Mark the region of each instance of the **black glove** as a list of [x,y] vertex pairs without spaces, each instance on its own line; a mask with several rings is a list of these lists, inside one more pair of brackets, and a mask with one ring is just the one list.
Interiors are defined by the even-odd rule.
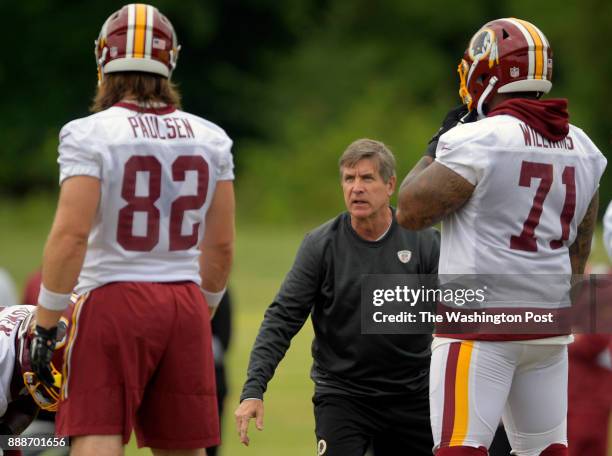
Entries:
[[436,150],[439,138],[445,133],[460,123],[468,123],[476,120],[477,114],[475,110],[469,112],[466,105],[462,104],[453,108],[448,112],[443,121],[441,126],[434,136],[429,141],[425,154],[435,159],[436,155]]
[[57,327],[46,329],[38,325],[35,328],[30,348],[30,360],[32,369],[39,379],[50,386],[54,384],[54,379],[51,373],[50,367],[56,343]]

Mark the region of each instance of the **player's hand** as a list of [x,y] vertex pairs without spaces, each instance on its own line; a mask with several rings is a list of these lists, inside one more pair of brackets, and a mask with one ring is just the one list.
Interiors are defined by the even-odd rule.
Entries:
[[435,159],[437,146],[439,138],[445,133],[460,123],[466,123],[475,121],[477,117],[477,114],[475,110],[469,112],[466,105],[462,104],[461,105],[453,107],[446,115],[439,129],[436,133],[430,140],[425,154]]
[[44,328],[38,325],[35,328],[30,348],[30,362],[33,371],[41,381],[50,386],[54,385],[54,379],[51,372],[50,366],[55,348],[56,342],[57,327],[53,327],[49,329]]
[[237,430],[240,440],[245,446],[249,445],[250,440],[248,436],[248,427],[251,418],[255,418],[256,427],[259,431],[263,430],[263,423],[264,411],[263,400],[257,399],[244,399],[234,413],[235,417]]

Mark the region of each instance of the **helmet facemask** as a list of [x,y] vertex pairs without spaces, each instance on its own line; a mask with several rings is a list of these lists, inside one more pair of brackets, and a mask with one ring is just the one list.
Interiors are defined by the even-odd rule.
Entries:
[[54,383],[52,386],[48,386],[38,379],[36,374],[30,371],[23,373],[23,378],[26,389],[36,403],[42,410],[54,412],[57,411],[61,393],[62,379],[61,373],[51,363],[51,372],[54,379]]

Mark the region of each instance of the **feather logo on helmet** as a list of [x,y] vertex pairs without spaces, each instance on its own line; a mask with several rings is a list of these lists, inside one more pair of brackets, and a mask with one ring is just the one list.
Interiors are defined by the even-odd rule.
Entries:
[[496,37],[494,31],[488,28],[484,28],[472,38],[469,49],[469,55],[475,63],[483,60],[489,56],[489,67],[492,67],[494,63],[499,63]]

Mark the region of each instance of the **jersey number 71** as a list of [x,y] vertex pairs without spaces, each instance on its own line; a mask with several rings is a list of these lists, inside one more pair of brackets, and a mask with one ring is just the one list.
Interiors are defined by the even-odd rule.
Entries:
[[[522,232],[517,236],[513,234],[510,238],[510,248],[514,250],[520,250],[532,252],[538,252],[537,239],[534,234],[542,213],[544,202],[553,182],[553,165],[542,163],[523,161],[518,186],[531,187],[531,180],[539,177],[540,183],[534,197],[531,209],[524,223]],[[575,170],[574,166],[565,166],[562,175],[562,182],[566,189],[563,208],[560,215],[561,233],[561,238],[550,241],[550,248],[555,249],[562,247],[564,241],[569,240],[570,224],[574,216],[576,199]]]

